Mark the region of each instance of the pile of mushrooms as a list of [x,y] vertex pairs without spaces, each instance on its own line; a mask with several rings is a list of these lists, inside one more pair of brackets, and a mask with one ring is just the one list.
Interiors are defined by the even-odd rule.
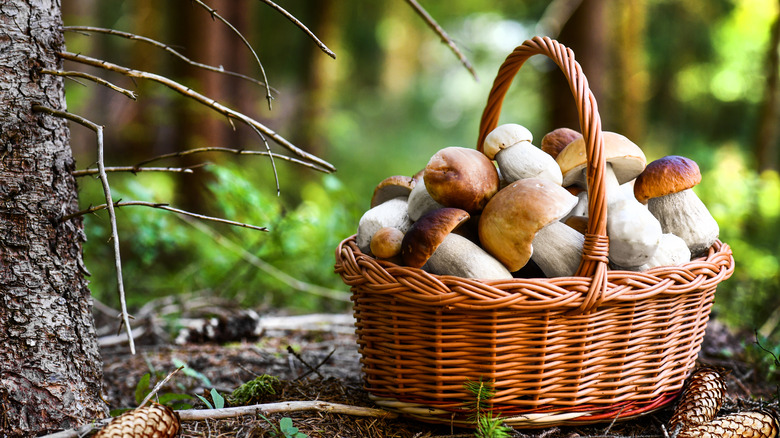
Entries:
[[[544,135],[540,147],[534,146],[532,133],[523,126],[509,123],[499,126],[487,135],[481,150],[459,147],[446,147],[435,153],[424,168],[412,176],[390,176],[376,185],[369,209],[359,220],[355,242],[361,251],[376,258],[424,270],[434,274],[486,279],[509,279],[530,272],[548,277],[573,276],[580,264],[588,213],[585,140],[577,131],[561,127]],[[718,238],[718,225],[691,188],[702,180],[697,164],[686,157],[666,156],[648,164],[643,151],[626,137],[613,132],[603,132],[610,269],[639,271],[684,263],[705,253]]]

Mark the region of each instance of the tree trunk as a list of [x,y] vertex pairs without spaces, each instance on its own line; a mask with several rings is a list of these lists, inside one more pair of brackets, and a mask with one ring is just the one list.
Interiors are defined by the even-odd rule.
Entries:
[[65,110],[64,89],[60,78],[39,73],[41,68],[56,69],[61,66],[55,54],[63,46],[60,0],[19,0],[0,2],[0,175],[0,345],[0,436],[31,436],[40,432],[72,427],[107,414],[106,406],[101,400],[102,364],[97,345],[89,291],[82,272],[81,243],[85,238],[80,220],[60,221],[61,215],[78,210],[76,182],[71,174],[74,164],[69,145],[69,131],[65,121],[32,111],[32,105],[37,103],[56,109]]

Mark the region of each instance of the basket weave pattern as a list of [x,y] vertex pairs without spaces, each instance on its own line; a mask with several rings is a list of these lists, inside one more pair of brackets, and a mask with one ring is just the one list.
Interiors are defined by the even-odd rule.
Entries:
[[587,140],[589,203],[589,221],[581,265],[575,277],[498,280],[482,280],[438,275],[376,259],[359,251],[353,236],[343,241],[336,250],[336,271],[351,288],[356,329],[367,389],[378,405],[426,421],[468,425],[474,398],[463,386],[468,381],[490,381],[496,391],[490,405],[509,425],[527,427],[591,423],[618,418],[625,419],[659,408],[673,399],[695,362],[709,316],[717,284],[730,276],[735,265],[728,245],[717,241],[705,256],[680,266],[655,268],[642,272],[607,270],[606,207],[604,189],[601,125],[596,103],[572,51],[551,39],[537,37],[516,48],[500,68],[483,115],[478,145],[497,124],[503,98],[516,73],[528,57],[542,53],[556,62],[568,79],[580,114],[581,131]]

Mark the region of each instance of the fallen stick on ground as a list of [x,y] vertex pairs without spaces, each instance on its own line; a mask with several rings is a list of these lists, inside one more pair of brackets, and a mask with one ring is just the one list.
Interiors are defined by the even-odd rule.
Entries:
[[218,409],[184,410],[176,411],[182,421],[231,418],[246,415],[267,415],[275,413],[313,410],[322,412],[389,419],[396,418],[397,414],[385,410],[319,401],[290,401]]

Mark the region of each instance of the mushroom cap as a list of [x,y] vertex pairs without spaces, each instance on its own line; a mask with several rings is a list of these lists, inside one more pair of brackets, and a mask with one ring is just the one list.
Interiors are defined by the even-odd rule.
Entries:
[[399,175],[395,175],[386,178],[375,187],[371,200],[370,207],[372,208],[388,200],[400,197],[408,197],[415,184],[415,181],[412,177]]
[[533,142],[533,135],[528,129],[518,124],[509,123],[497,126],[487,135],[483,143],[482,153],[490,159],[494,159],[496,154],[501,150],[523,141]]
[[562,187],[546,180],[535,178],[530,178],[516,181],[499,191],[490,201],[481,214],[479,225],[479,234],[481,245],[511,271],[517,271],[527,263],[533,252],[532,242],[537,231],[548,224],[565,216],[577,203],[577,198]]
[[374,233],[370,242],[370,246],[371,252],[375,257],[383,259],[390,259],[400,254],[401,250],[402,240],[404,236],[404,232],[394,227],[382,227]]
[[570,128],[562,127],[563,128],[558,128],[550,132],[543,137],[541,141],[540,148],[554,158],[556,158],[565,147],[572,142],[582,137],[582,134]]
[[646,203],[648,199],[655,198],[679,192],[693,187],[701,182],[701,173],[696,162],[686,157],[672,155],[661,158],[649,163],[645,169],[637,178],[634,185],[634,195],[639,202]]
[[500,182],[497,170],[493,162],[477,150],[461,147],[448,147],[440,150],[430,159],[425,169],[423,178],[427,191],[434,200],[443,206],[463,209],[470,213],[475,213],[482,210],[492,196],[498,191]]
[[[637,177],[644,169],[647,163],[646,158],[641,148],[624,136],[615,132],[603,131],[605,161],[611,165],[619,184],[627,182]],[[572,142],[561,151],[556,158],[563,175],[563,185],[566,186],[577,183],[584,184],[585,180],[585,169],[587,165],[586,143],[583,137]]]
[[410,229],[406,232],[402,241],[401,256],[404,264],[411,267],[420,268],[425,264],[447,235],[469,219],[470,215],[465,210],[445,207],[427,213],[414,223]]

